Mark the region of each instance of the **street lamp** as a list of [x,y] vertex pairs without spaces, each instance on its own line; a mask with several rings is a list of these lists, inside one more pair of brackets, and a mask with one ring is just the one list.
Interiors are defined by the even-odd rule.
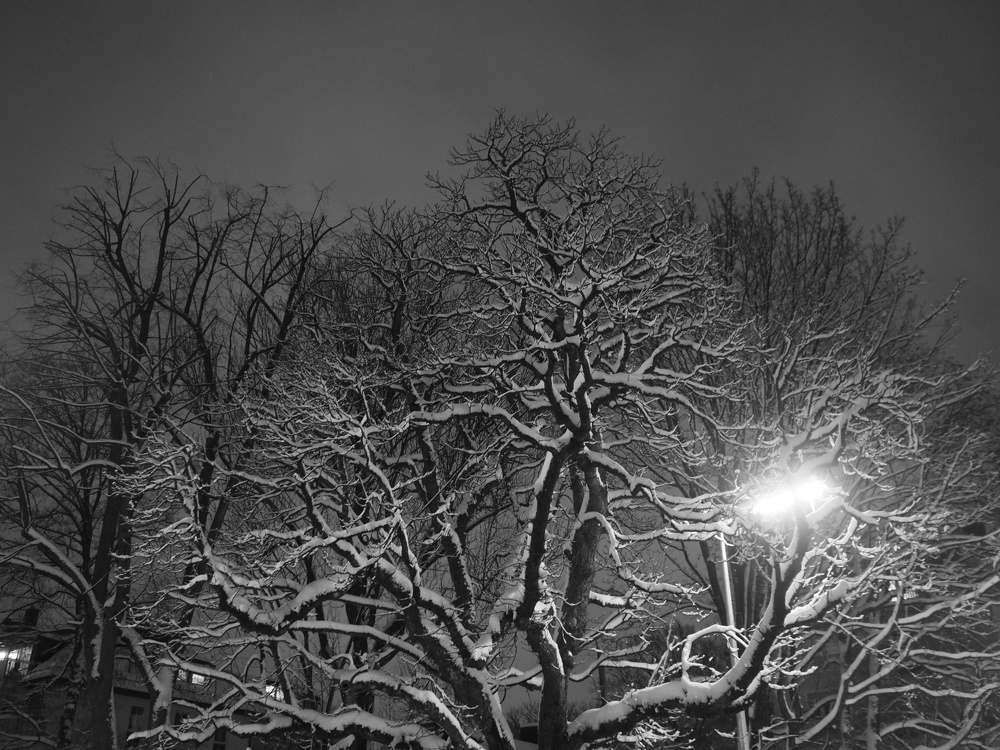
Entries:
[[[736,628],[733,598],[733,588],[727,544],[724,536],[720,531],[719,536],[723,577],[723,588],[727,622],[730,628]],[[745,710],[741,710],[736,714],[737,728],[737,744],[738,750],[750,750],[748,724]],[[729,641],[732,666],[736,668],[739,658],[738,649],[735,637],[730,636]]]
[[772,516],[790,512],[797,505],[806,505],[811,508],[823,497],[830,492],[830,488],[823,479],[816,477],[811,477],[788,484],[756,497],[752,502],[753,509],[761,515]]
[[[796,506],[805,504],[812,508],[819,500],[830,492],[830,487],[819,477],[810,477],[803,480],[793,482],[755,498],[752,503],[753,510],[765,516],[772,516],[792,511]],[[723,577],[723,588],[727,622],[731,628],[736,628],[733,585],[727,543],[723,534],[719,532],[719,538]],[[737,729],[737,750],[750,750],[750,741],[746,710],[736,713]],[[735,637],[729,636],[732,667],[736,667],[739,657],[737,643]]]

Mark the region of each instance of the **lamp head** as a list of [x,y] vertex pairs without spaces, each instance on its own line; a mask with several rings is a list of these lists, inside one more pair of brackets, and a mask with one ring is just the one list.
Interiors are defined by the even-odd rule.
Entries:
[[753,509],[764,515],[777,515],[789,512],[797,504],[801,504],[811,507],[829,493],[830,489],[823,479],[816,477],[809,477],[774,489],[755,498],[753,504]]

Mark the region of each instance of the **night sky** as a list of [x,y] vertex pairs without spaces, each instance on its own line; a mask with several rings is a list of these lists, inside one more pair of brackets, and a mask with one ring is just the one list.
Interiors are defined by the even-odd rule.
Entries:
[[659,155],[667,180],[703,191],[735,182],[758,167],[765,178],[787,176],[802,188],[833,183],[849,209],[869,228],[896,214],[907,218],[904,235],[926,272],[926,300],[932,301],[966,278],[957,311],[963,330],[954,352],[961,357],[1000,347],[994,308],[1000,283],[1000,2],[733,3],[223,3],[25,2],[5,5],[0,30],[0,277],[0,317],[9,317],[15,305],[8,279],[26,261],[40,259],[67,188],[88,181],[87,168],[105,166],[112,146],[126,156],[154,155],[217,181],[294,186],[291,197],[304,208],[314,186],[332,185],[330,212],[337,219],[354,207],[385,200],[419,206],[433,200],[423,175],[444,168],[448,150],[487,126],[498,107],[521,117],[547,112],[561,121],[574,116],[584,132],[608,126],[627,150]]

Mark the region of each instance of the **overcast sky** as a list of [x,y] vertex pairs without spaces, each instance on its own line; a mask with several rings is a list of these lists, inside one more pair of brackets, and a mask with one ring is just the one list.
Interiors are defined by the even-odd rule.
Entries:
[[40,259],[66,189],[88,180],[86,168],[105,165],[111,145],[127,156],[156,155],[218,181],[291,185],[301,190],[333,183],[331,212],[390,199],[411,205],[432,201],[423,175],[444,168],[448,150],[488,124],[498,107],[523,117],[546,111],[559,120],[574,117],[585,132],[607,125],[628,150],[661,156],[666,179],[702,191],[735,182],[758,166],[763,176],[787,176],[804,188],[833,182],[851,212],[871,228],[892,214],[907,217],[905,236],[926,272],[928,301],[946,293],[961,277],[966,281],[957,311],[964,329],[957,354],[1000,349],[995,310],[1000,282],[1000,43],[1000,2],[735,3],[480,3],[196,3],[25,2],[6,6],[0,30],[0,276],[0,316],[14,309],[8,277],[21,263]]

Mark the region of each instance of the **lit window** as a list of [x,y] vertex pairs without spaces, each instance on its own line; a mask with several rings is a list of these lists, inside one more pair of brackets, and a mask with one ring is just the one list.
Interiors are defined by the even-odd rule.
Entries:
[[14,648],[0,645],[0,677],[18,674],[25,674],[29,669],[32,652],[32,646],[25,646]]
[[264,695],[277,701],[284,701],[284,695],[283,691],[279,686],[272,684],[266,684],[264,690]]
[[208,678],[206,675],[189,671],[185,669],[178,669],[177,676],[178,682],[190,684],[196,686],[202,686],[208,683]]

